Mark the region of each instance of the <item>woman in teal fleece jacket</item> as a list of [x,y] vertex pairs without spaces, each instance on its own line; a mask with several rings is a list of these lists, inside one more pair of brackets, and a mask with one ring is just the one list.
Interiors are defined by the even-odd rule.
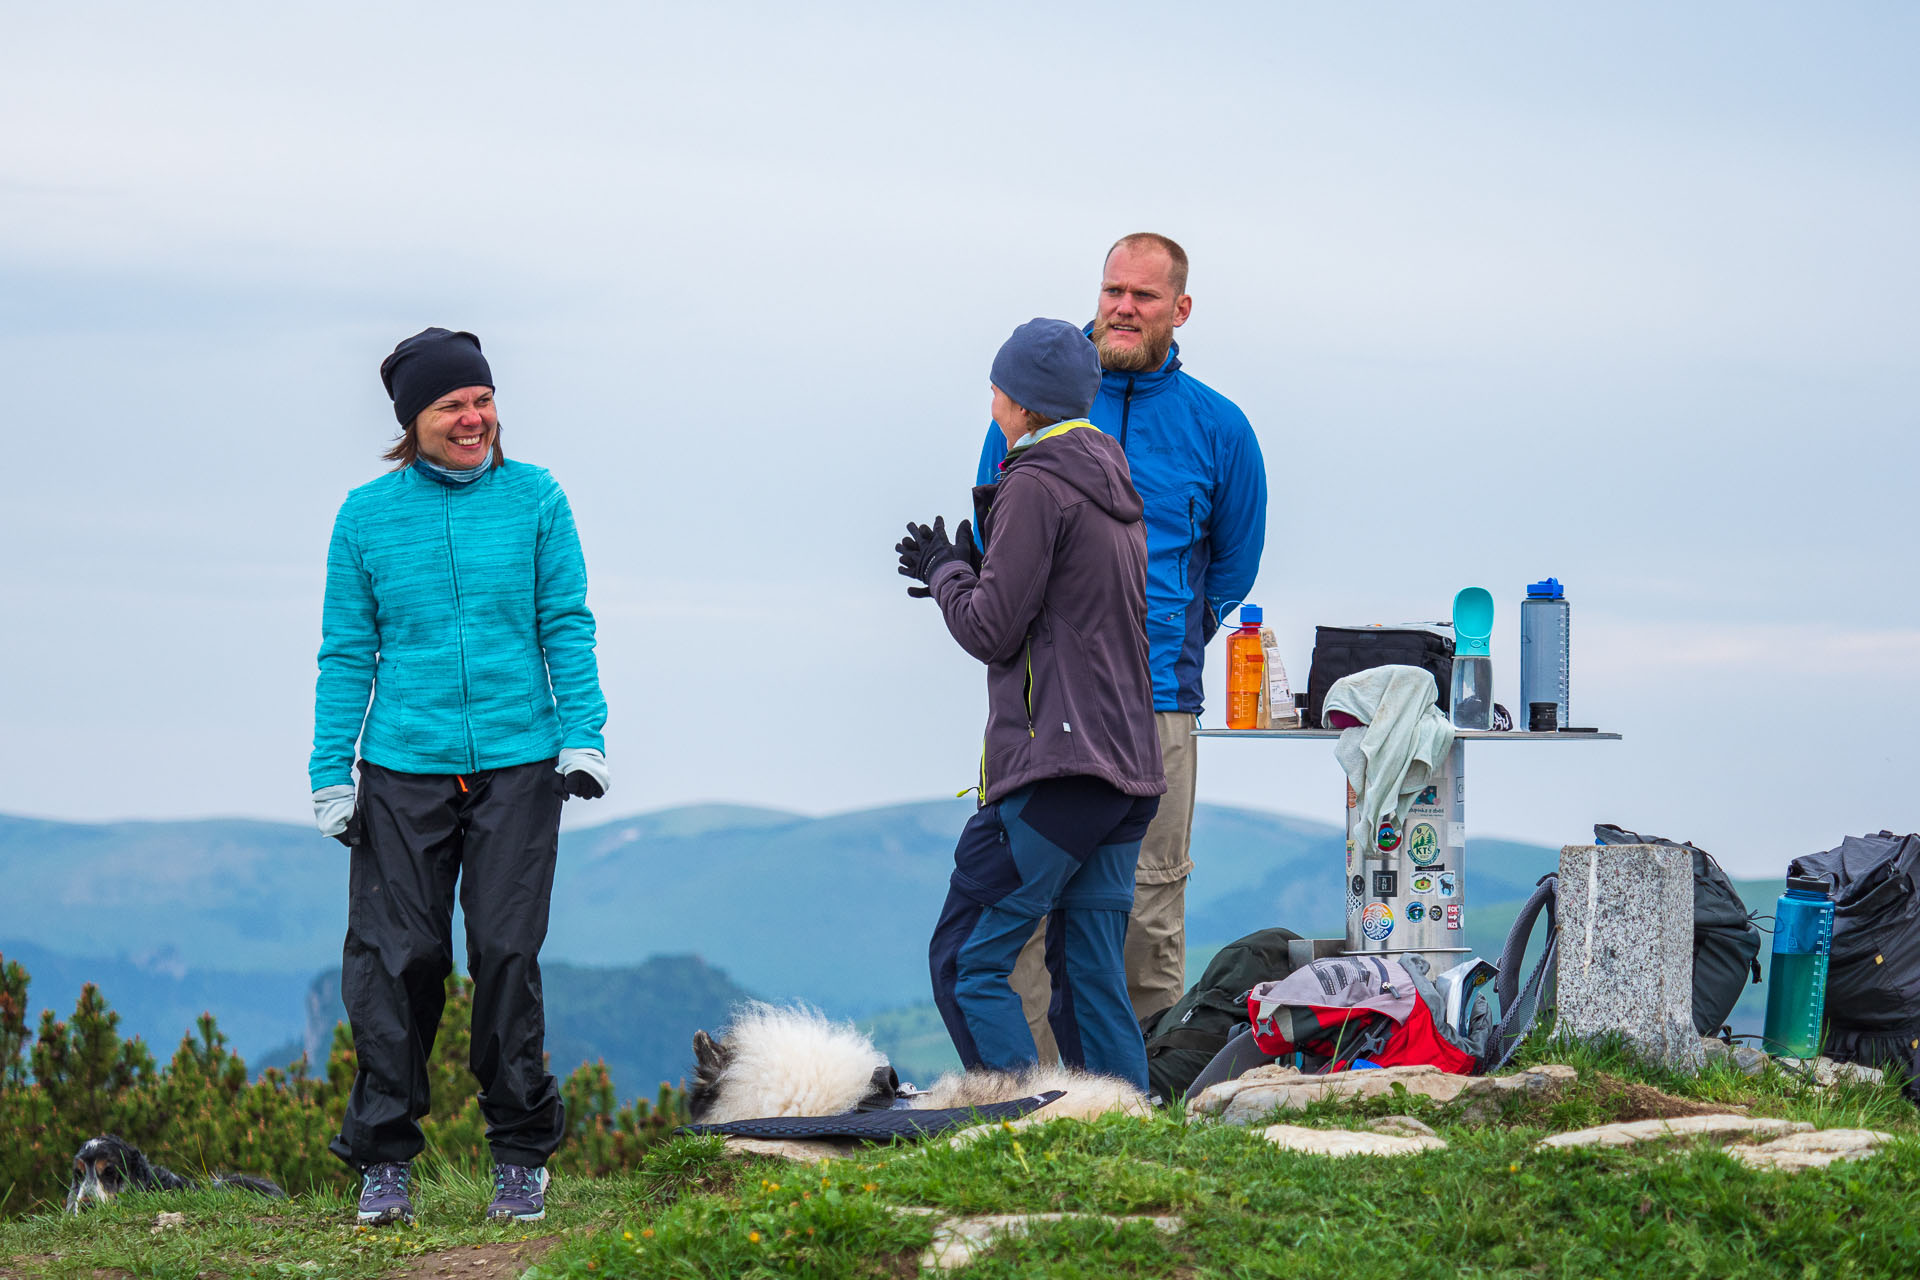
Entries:
[[350,492],[337,517],[329,550],[310,777],[314,790],[351,783],[356,740],[361,758],[408,773],[461,774],[584,751],[603,752],[606,706],[599,688],[583,558],[567,497],[546,469],[505,459],[468,484],[442,479],[428,466],[406,465]]
[[335,521],[329,552],[310,772],[318,829],[352,847],[342,992],[355,1042],[357,1073],[334,1152],[365,1175],[357,1213],[364,1224],[411,1221],[410,1162],[424,1146],[418,1122],[429,1111],[427,1068],[453,962],[451,924],[456,893],[466,919],[468,968],[474,983],[471,1058],[496,1171],[489,1220],[534,1220],[543,1216],[547,1161],[565,1133],[565,1109],[544,1060],[544,1015],[538,954],[546,933],[562,801],[603,795],[609,783],[602,733],[607,708],[600,692],[582,554],[566,496],[547,471],[503,457],[491,373],[474,335],[430,328],[398,345],[381,370],[404,435],[388,456],[397,469],[350,492]]

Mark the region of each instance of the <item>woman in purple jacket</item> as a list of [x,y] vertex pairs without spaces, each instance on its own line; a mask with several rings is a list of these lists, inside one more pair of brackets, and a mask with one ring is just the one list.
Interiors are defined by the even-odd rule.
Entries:
[[973,491],[981,554],[965,521],[949,543],[942,522],[914,526],[898,545],[901,573],[925,583],[908,594],[934,597],[955,640],[988,667],[989,714],[982,759],[981,806],[959,837],[950,891],[929,950],[935,999],[964,1065],[1013,1070],[1036,1062],[1036,1047],[1009,979],[1020,950],[1044,917],[1053,994],[1048,1017],[1064,1062],[1147,1086],[1145,1048],[1127,996],[1123,955],[1140,841],[1166,789],[1154,720],[1145,628],[1146,539],[1141,504],[1119,444],[1084,419],[1101,383],[1097,351],[1084,334],[1065,321],[1036,319],[1016,329],[992,362],[993,417],[1009,444],[998,482]]

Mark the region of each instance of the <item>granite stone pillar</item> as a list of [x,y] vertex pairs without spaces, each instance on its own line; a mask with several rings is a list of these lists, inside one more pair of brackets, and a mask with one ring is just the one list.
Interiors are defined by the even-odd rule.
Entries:
[[1558,1009],[1561,1028],[1580,1039],[1611,1032],[1620,1033],[1648,1063],[1695,1073],[1705,1064],[1703,1052],[1692,1022],[1693,879],[1691,855],[1684,849],[1647,845],[1565,846],[1561,854],[1558,888]]

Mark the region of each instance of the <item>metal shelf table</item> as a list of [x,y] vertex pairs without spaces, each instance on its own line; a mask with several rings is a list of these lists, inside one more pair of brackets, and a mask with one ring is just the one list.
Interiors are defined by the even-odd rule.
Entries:
[[[1357,797],[1347,785],[1346,860],[1346,937],[1341,948],[1316,939],[1304,952],[1314,957],[1338,951],[1350,954],[1421,954],[1437,974],[1467,956],[1469,948],[1457,944],[1467,902],[1465,868],[1465,747],[1468,742],[1589,742],[1622,740],[1620,733],[1588,733],[1458,730],[1444,766],[1417,798],[1400,831],[1386,823],[1377,831],[1358,831]],[[1196,738],[1334,740],[1346,731],[1333,729],[1230,730],[1195,729]]]

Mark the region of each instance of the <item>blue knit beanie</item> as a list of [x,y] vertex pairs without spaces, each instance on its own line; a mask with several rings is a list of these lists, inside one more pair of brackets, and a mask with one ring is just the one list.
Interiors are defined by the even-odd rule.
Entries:
[[403,427],[411,424],[421,411],[448,392],[471,386],[494,387],[493,377],[477,337],[469,332],[430,327],[400,342],[379,367],[383,383],[393,401],[396,418]]
[[1020,406],[1040,416],[1061,420],[1085,417],[1100,390],[1101,366],[1095,344],[1076,326],[1061,320],[1036,318],[1016,328],[996,354],[991,368],[991,382]]

